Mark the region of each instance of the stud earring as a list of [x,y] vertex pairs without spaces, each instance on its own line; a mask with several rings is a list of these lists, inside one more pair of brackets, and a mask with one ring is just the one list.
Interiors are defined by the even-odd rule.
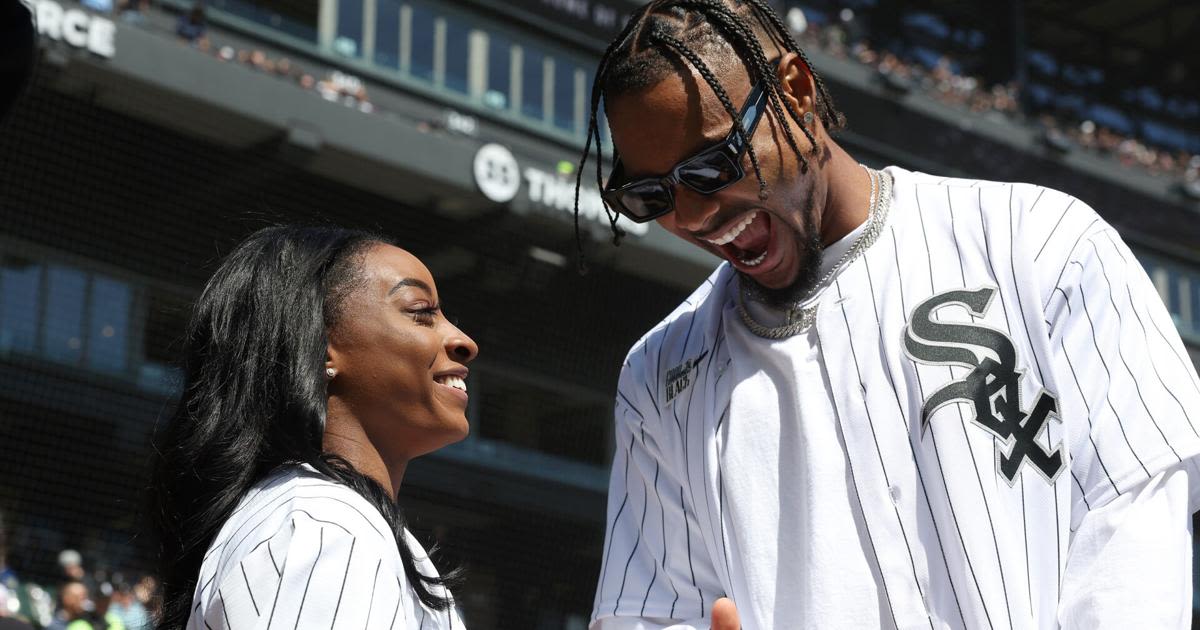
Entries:
[[803,122],[805,126],[812,125],[814,118],[814,114],[810,111],[806,111],[803,115]]
[[327,367],[325,371],[327,378],[331,379],[336,375],[336,371],[335,368],[331,367]]

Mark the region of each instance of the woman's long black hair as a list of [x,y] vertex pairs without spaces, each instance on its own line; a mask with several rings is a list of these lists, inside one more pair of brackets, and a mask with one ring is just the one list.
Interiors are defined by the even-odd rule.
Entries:
[[457,584],[457,571],[440,578],[419,573],[404,538],[405,521],[395,500],[379,484],[354,469],[348,462],[321,449],[327,406],[325,367],[328,331],[337,324],[345,298],[363,282],[361,263],[370,245],[387,241],[367,232],[330,227],[270,227],[254,233],[229,254],[211,278],[194,307],[185,338],[183,394],[177,408],[157,438],[151,517],[161,545],[160,574],[164,591],[158,630],[179,630],[186,626],[202,560],[210,544],[248,489],[278,466],[305,462],[329,478],[350,487],[378,509],[393,531],[409,583],[426,606],[441,610],[449,606],[449,599],[433,589]]

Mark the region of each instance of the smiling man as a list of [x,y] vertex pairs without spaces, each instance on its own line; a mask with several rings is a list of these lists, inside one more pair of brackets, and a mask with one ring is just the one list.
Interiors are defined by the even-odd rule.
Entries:
[[758,0],[664,0],[640,9],[609,48],[598,68],[590,138],[599,138],[595,112],[604,105],[616,151],[612,174],[597,179],[608,208],[637,222],[657,221],[666,230],[725,261],[687,300],[634,346],[623,366],[616,401],[616,449],[609,499],[608,530],[592,628],[1001,628],[1186,627],[1190,618],[1190,515],[1197,507],[1196,456],[1200,449],[1200,382],[1153,286],[1116,232],[1082,201],[1035,185],[943,178],[892,167],[877,172],[858,163],[830,136],[843,122],[820,78],[770,8]]

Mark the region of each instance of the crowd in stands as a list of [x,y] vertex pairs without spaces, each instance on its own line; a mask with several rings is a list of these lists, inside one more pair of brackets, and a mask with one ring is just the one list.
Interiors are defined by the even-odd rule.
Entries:
[[[1088,151],[1111,156],[1124,166],[1140,168],[1150,174],[1177,177],[1192,185],[1200,185],[1200,155],[1154,146],[1134,137],[1122,134],[1088,120],[1072,120],[1046,113],[1027,121],[1021,107],[1017,83],[986,85],[977,77],[956,73],[951,58],[943,55],[931,66],[903,59],[892,52],[875,50],[857,27],[852,10],[843,10],[836,20],[822,26],[808,23],[797,8],[789,14],[789,24],[804,45],[817,48],[835,57],[854,60],[876,70],[882,80],[902,89],[916,89],[944,103],[981,115],[995,115],[1039,125],[1048,137]],[[181,39],[199,50],[212,54],[225,61],[240,63],[266,73],[280,76],[318,93],[324,98],[369,112],[374,110],[361,81],[350,75],[336,71],[321,80],[295,69],[287,58],[272,59],[260,50],[236,50],[227,45],[215,48],[207,39],[202,4],[180,16],[176,32]],[[130,7],[149,0],[125,0]]]
[[[205,6],[202,0],[198,0],[190,10],[179,15],[174,31],[180,42],[223,61],[241,64],[250,68],[291,81],[308,90],[312,90],[327,100],[341,103],[368,113],[374,111],[374,106],[369,101],[365,87],[359,79],[348,74],[335,71],[320,79],[298,68],[287,57],[273,58],[260,49],[242,49],[227,45],[216,44],[209,38]],[[136,24],[145,24],[147,20],[146,13],[152,0],[82,0],[85,6],[101,12],[117,12],[123,21]]]
[[129,572],[112,572],[102,569],[89,570],[82,554],[72,549],[61,550],[57,558],[58,574],[43,583],[25,579],[8,563],[7,531],[2,513],[0,516],[0,630],[149,630],[159,602],[159,584],[153,576],[133,574]]
[[[347,106],[369,113],[375,110],[368,98],[367,91],[362,81],[352,75],[337,71],[330,72],[326,77],[319,79],[295,66],[288,57],[273,58],[260,49],[239,49],[229,45],[216,45],[208,37],[206,20],[203,4],[197,3],[192,10],[179,16],[175,31],[180,41],[200,51],[214,56],[224,62],[237,63],[258,71],[288,80],[307,90],[312,90],[328,101],[339,102]],[[147,0],[128,0],[133,3]]]
[[[1015,83],[987,85],[977,77],[956,73],[953,59],[943,56],[930,65],[902,58],[892,52],[875,50],[852,10],[846,8],[823,25],[809,22],[800,8],[792,8],[787,15],[789,25],[803,46],[816,48],[832,56],[856,61],[874,69],[885,83],[903,90],[919,90],[944,103],[981,115],[993,115],[1040,126],[1046,137],[1055,142],[1115,158],[1122,165],[1139,168],[1152,175],[1163,175],[1177,178],[1200,191],[1200,155],[1153,145],[1136,137],[1120,133],[1089,120],[1076,120],[1057,113],[1042,113],[1029,119],[1021,108],[1018,87]],[[257,49],[249,50],[214,44],[208,37],[204,5],[199,0],[192,10],[179,15],[175,31],[180,41],[226,62],[241,64],[258,71],[288,80],[329,100],[367,112],[375,111],[361,80],[349,74],[335,71],[320,79],[298,68],[286,57],[274,58]],[[150,0],[82,0],[97,10],[117,10],[126,21],[141,22]]]
[[1142,169],[1149,174],[1176,177],[1190,184],[1200,184],[1200,156],[1186,151],[1155,146],[1135,137],[1119,133],[1089,120],[1076,120],[1045,112],[1027,120],[1019,101],[1018,87],[1015,83],[986,85],[979,78],[955,73],[953,60],[943,55],[931,66],[901,58],[891,52],[874,50],[858,25],[853,11],[846,9],[828,23],[820,25],[809,22],[800,9],[793,8],[788,16],[789,25],[803,46],[815,48],[835,57],[856,61],[876,70],[882,80],[902,89],[917,89],[941,102],[983,115],[995,115],[1040,126],[1048,137],[1067,142],[1069,146],[1113,157],[1123,165]]

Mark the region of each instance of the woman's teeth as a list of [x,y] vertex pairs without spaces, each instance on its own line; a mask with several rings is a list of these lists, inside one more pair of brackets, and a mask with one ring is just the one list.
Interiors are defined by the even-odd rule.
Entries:
[[729,243],[736,239],[753,221],[757,215],[758,211],[752,211],[730,229],[724,234],[714,239],[703,239],[716,246],[721,246]]
[[437,383],[447,386],[466,392],[467,390],[465,380],[456,376],[446,376],[435,379]]

